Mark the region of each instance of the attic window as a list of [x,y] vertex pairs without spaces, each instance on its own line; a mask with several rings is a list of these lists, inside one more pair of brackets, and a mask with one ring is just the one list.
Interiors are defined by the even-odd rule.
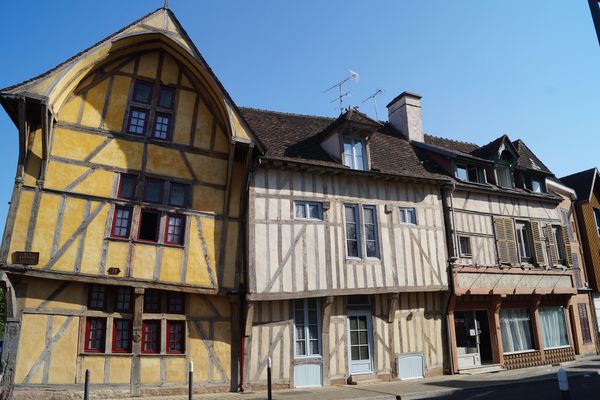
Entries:
[[543,193],[545,190],[541,179],[537,178],[532,178],[531,181],[531,190],[534,192],[539,193]]
[[363,140],[359,138],[355,137],[344,137],[343,142],[343,161],[344,165],[352,169],[359,170],[366,170],[365,153],[365,144]]
[[485,174],[483,168],[478,167],[474,166],[468,166],[464,164],[457,164],[455,174],[456,178],[465,181],[480,183],[486,183]]
[[496,169],[496,174],[497,184],[502,187],[509,188],[513,187],[512,183],[511,172],[510,168],[507,166],[497,166]]

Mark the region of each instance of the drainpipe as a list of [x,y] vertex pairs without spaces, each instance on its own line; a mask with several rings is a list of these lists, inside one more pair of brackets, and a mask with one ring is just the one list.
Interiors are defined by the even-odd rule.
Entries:
[[[453,281],[452,266],[457,254],[457,244],[455,226],[455,221],[453,203],[453,194],[457,188],[454,182],[448,191],[448,187],[442,188],[442,200],[444,221],[446,229],[446,238],[448,254],[448,293],[446,301],[446,328],[447,356],[449,361],[450,373],[454,374],[454,364],[451,339],[450,330],[451,329],[448,317],[450,302],[454,292]],[[450,204],[448,204],[448,197],[450,200]]]

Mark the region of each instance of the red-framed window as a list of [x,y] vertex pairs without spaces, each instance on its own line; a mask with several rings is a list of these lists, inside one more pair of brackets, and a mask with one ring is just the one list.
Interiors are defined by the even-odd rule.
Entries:
[[133,92],[132,101],[145,104],[150,104],[152,98],[153,84],[145,81],[137,80],[134,85],[134,90]]
[[137,180],[137,176],[129,174],[120,174],[119,181],[119,186],[117,194],[117,197],[123,199],[134,199],[136,190]]
[[159,204],[163,202],[163,192],[165,181],[160,179],[150,178],[145,178],[144,187],[144,201],[154,203],[159,203]]
[[165,243],[172,244],[182,245],[183,244],[185,225],[185,217],[180,215],[174,214],[168,214],[167,219],[165,233]]
[[162,140],[170,140],[171,132],[172,121],[172,117],[170,114],[162,113],[157,112],[155,116],[153,133],[152,134],[154,138]]
[[144,135],[146,131],[146,128],[149,117],[149,111],[144,109],[133,107],[131,107],[127,127],[127,132],[130,133],[140,135]]
[[169,205],[180,207],[186,207],[190,203],[189,200],[190,186],[186,184],[171,182],[169,192]]
[[130,312],[132,307],[132,292],[131,288],[127,287],[116,287],[115,290],[115,311],[120,312]]
[[181,354],[185,352],[185,326],[184,321],[167,321],[167,353]]
[[86,352],[99,352],[101,353],[105,351],[105,344],[106,322],[106,318],[92,318],[88,317],[86,320],[85,341],[85,345],[84,347]]
[[143,209],[140,213],[140,219],[138,235],[138,239],[142,241],[154,242],[158,242],[161,216],[160,212],[153,210]]
[[142,322],[142,353],[160,353],[160,332],[161,320],[146,320]]
[[112,353],[130,353],[131,351],[132,325],[132,321],[127,319],[113,319]]
[[157,313],[161,311],[161,291],[154,289],[147,289],[144,294],[144,305],[143,310],[147,313]]
[[175,95],[175,90],[176,89],[164,86],[160,86],[158,96],[158,101],[157,106],[163,108],[168,109],[172,109],[174,105]]
[[129,238],[133,209],[130,207],[116,206],[115,208],[112,225],[111,232],[111,236],[121,238]]
[[102,285],[89,285],[88,288],[88,309],[93,310],[100,310],[102,311],[106,309],[107,303],[107,287]]
[[176,292],[168,291],[167,294],[167,313],[171,313],[184,314],[185,308],[185,297],[184,293],[180,292]]

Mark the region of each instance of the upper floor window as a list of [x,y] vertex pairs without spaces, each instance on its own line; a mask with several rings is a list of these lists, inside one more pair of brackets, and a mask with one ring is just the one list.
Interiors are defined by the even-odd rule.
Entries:
[[359,227],[358,220],[358,205],[345,205],[345,228],[346,238],[347,256],[357,258],[361,257],[359,236],[360,237]]
[[189,203],[190,186],[186,184],[182,184],[173,182],[170,182],[169,197],[169,205],[180,207],[186,207]]
[[472,255],[470,238],[465,236],[459,236],[459,242],[460,256],[463,257],[471,257]]
[[377,226],[376,206],[363,206],[363,221],[365,236],[366,256],[370,258],[379,258],[379,246]]
[[595,222],[598,235],[600,236],[600,209],[594,208],[593,210],[594,212]]
[[469,166],[465,164],[457,164],[456,169],[455,176],[459,179],[465,181],[480,183],[484,183],[486,182],[484,169],[479,167],[473,166]]
[[513,187],[512,179],[511,175],[511,171],[509,167],[501,165],[496,167],[496,171],[497,183],[499,186],[509,188]]
[[117,194],[117,198],[128,199],[134,199],[135,197],[137,182],[137,176],[128,174],[120,174],[119,179],[119,186]]
[[144,200],[148,202],[155,203],[162,203],[163,199],[163,190],[165,181],[159,179],[151,178],[145,178],[144,187]]
[[167,321],[167,353],[172,353],[181,354],[185,352],[185,325],[184,321]]
[[111,237],[124,238],[129,238],[130,229],[131,225],[132,215],[133,210],[129,207],[116,206],[113,218],[111,233]]
[[160,353],[160,334],[161,320],[147,320],[142,322],[142,353]]
[[107,305],[107,287],[102,285],[94,285],[89,287],[88,300],[88,309],[95,310],[105,310]]
[[[144,181],[142,197],[145,202],[180,207],[189,207],[191,203],[191,185],[189,184],[150,177],[145,177]],[[119,184],[117,192],[117,198],[131,200],[136,199],[136,192],[139,179],[136,175],[128,174],[120,174],[119,179]]]
[[86,320],[85,343],[85,351],[90,352],[104,352],[105,346],[106,318],[92,318],[88,317]]
[[343,138],[343,161],[344,165],[350,168],[357,170],[366,170],[365,146],[364,142],[361,138],[348,136]]
[[159,86],[157,95],[155,97],[154,83],[138,80],[134,84],[133,93],[131,97],[129,113],[126,129],[128,133],[145,136],[147,135],[149,121],[153,121],[151,128],[150,137],[161,140],[171,140],[171,134],[173,126],[173,114],[175,99],[175,89],[165,86]]
[[411,224],[416,225],[417,223],[416,216],[416,212],[415,208],[409,207],[400,207],[399,209],[400,223],[407,224]]
[[118,287],[116,290],[115,311],[122,312],[130,312],[132,304],[132,293],[131,288],[127,287]]
[[133,100],[135,102],[146,104],[150,104],[151,102],[153,87],[153,83],[137,80],[134,85]]
[[565,248],[563,239],[562,230],[560,226],[552,226],[552,234],[554,238],[554,242],[553,244],[555,247],[556,253],[558,257],[558,262],[562,265],[566,265]]
[[531,228],[528,222],[524,221],[516,221],[516,232],[519,254],[521,262],[530,262],[532,259]]
[[113,325],[113,329],[112,348],[113,353],[127,353],[131,352],[131,336],[132,327],[131,320],[123,319],[114,319]]
[[183,245],[184,237],[184,229],[185,219],[183,216],[174,214],[168,214],[167,217],[165,236],[165,242],[171,244]]
[[128,132],[134,134],[140,135],[144,135],[146,128],[147,122],[149,118],[147,111],[142,109],[131,107],[128,125]]
[[294,215],[295,219],[323,220],[322,211],[322,204],[317,202],[301,201],[294,201]]
[[380,258],[380,247],[378,234],[376,206],[370,205],[366,205],[362,206],[362,221],[359,215],[359,205],[348,204],[344,206],[345,220],[345,226],[347,257],[352,258],[362,258],[364,253],[369,258]]
[[543,183],[541,179],[533,178],[531,180],[531,189],[532,191],[537,193],[541,193],[545,191],[544,188]]

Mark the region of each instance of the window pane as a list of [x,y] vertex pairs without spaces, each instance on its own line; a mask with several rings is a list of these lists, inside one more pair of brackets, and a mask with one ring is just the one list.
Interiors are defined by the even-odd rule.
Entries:
[[355,207],[350,206],[346,206],[345,209],[345,214],[346,222],[351,222],[355,223],[356,222],[355,213]]
[[359,257],[358,249],[358,245],[357,241],[353,240],[348,240],[347,242],[347,246],[348,256],[353,257]]
[[364,157],[363,152],[364,154],[363,144],[362,140],[356,140],[353,146],[354,158],[354,164],[353,168],[356,169],[363,170],[364,168]]
[[457,165],[456,170],[456,177],[461,180],[468,180],[467,168],[466,167],[461,165]]
[[358,337],[358,332],[356,331],[352,331],[350,332],[351,344],[353,345],[355,345],[359,344]]
[[135,134],[145,134],[145,129],[148,113],[144,110],[131,108],[130,115],[128,126],[128,132]]
[[504,352],[508,353],[529,350],[533,349],[531,321],[529,310],[525,309],[501,309],[500,314],[501,333]]
[[368,360],[369,358],[369,352],[368,345],[366,346],[360,346],[360,359],[363,360]]
[[302,325],[305,323],[304,320],[304,309],[300,309],[295,311],[295,323],[298,325]]
[[367,326],[366,317],[358,317],[358,329],[363,330],[365,330]]
[[295,214],[296,218],[301,218],[303,219],[307,217],[306,212],[306,207],[305,203],[296,203],[295,208]]
[[320,213],[320,209],[319,205],[315,204],[309,204],[308,209],[309,207],[309,218],[315,219],[319,219],[321,218]]
[[355,317],[351,317],[350,320],[350,329],[352,330],[356,330],[358,327],[357,318]]
[[155,179],[148,178],[145,180],[144,191],[144,200],[149,202],[156,203],[162,203],[162,193],[164,181]]
[[134,101],[147,104],[150,104],[151,100],[152,86],[150,83],[140,81],[136,81],[135,83],[133,99]]
[[296,339],[299,340],[304,340],[305,338],[305,332],[304,325],[297,325],[296,328]]
[[165,140],[169,139],[170,126],[171,122],[171,115],[157,113],[156,115],[153,134],[154,138]]
[[344,141],[344,153],[343,157],[344,165],[348,167],[353,168],[354,167],[353,162],[352,142],[350,138],[345,138]]
[[161,305],[160,298],[160,291],[153,289],[147,289],[144,294],[144,312],[160,312]]
[[137,177],[133,175],[122,174],[120,175],[119,190],[118,197],[128,199],[133,199],[135,196],[135,192]]
[[367,257],[378,257],[377,250],[376,242],[374,241],[367,241],[366,243]]
[[532,181],[532,191],[540,193],[542,192],[542,188],[541,181],[534,179]]
[[184,219],[182,216],[174,215],[168,215],[167,220],[167,233],[166,242],[174,244],[183,244],[184,234]]
[[115,310],[121,312],[126,312],[130,311],[131,307],[131,289],[126,287],[118,287],[117,290]]
[[356,346],[352,346],[351,349],[351,359],[354,360],[360,360],[360,358],[359,347]]
[[320,354],[319,349],[319,342],[316,340],[311,340],[310,343],[310,354],[312,355],[316,355]]
[[179,184],[175,183],[171,183],[170,187],[170,191],[169,200],[170,205],[182,207],[186,206],[186,197],[189,189],[187,185]]
[[113,225],[111,235],[112,237],[129,238],[129,231],[131,220],[131,215],[132,211],[130,208],[120,207],[116,206],[113,218]]
[[296,354],[301,356],[306,355],[306,346],[304,341],[297,341],[296,344]]
[[317,325],[309,325],[308,332],[309,330],[309,339],[313,340],[318,338],[318,329]]
[[543,334],[542,336],[544,348],[549,348],[565,346],[569,345],[563,309],[562,307],[540,307],[539,312]]
[[160,87],[159,91],[158,102],[158,106],[163,108],[167,108],[171,109],[173,106],[175,92],[174,89],[165,87]]

